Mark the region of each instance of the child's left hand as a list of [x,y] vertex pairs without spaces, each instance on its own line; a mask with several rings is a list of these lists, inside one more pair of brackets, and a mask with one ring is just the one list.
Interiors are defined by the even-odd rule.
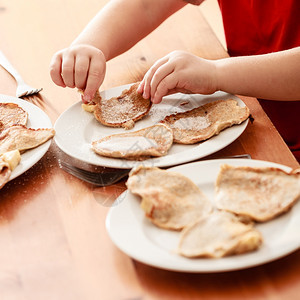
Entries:
[[203,59],[192,54],[182,51],[174,51],[157,61],[148,71],[141,82],[137,91],[143,94],[143,97],[147,99],[151,98],[152,103],[160,103],[163,96],[179,92],[186,93],[192,93],[211,94],[215,92],[217,88],[215,72],[216,74],[216,67],[214,61]]

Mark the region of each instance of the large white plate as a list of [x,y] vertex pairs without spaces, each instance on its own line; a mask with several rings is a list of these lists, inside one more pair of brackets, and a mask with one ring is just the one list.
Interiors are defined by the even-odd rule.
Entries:
[[[109,158],[98,155],[91,149],[91,142],[108,135],[125,132],[123,128],[116,128],[104,126],[97,121],[92,114],[85,111],[81,108],[81,100],[66,110],[57,120],[54,126],[56,133],[54,138],[56,143],[61,150],[70,156],[90,164],[108,167],[124,168],[131,168],[137,164],[141,163],[140,161],[130,161],[122,159]],[[241,124],[234,126],[223,131],[218,135],[204,142],[193,145],[184,145],[174,144],[167,155],[162,157],[149,159],[142,162],[142,164],[154,166],[164,167],[192,161],[203,157],[213,153],[227,146],[240,136],[247,126],[248,120]],[[200,95],[191,95],[177,94],[165,97],[161,104],[151,106],[150,114],[136,123],[132,131],[138,130],[155,124],[167,115],[177,112],[185,111],[206,103],[220,99],[235,98],[241,107],[246,105],[236,96],[222,92],[218,92],[210,96]],[[101,92],[102,98],[109,98],[119,96],[123,90],[130,85],[125,85]],[[186,101],[190,102],[186,105],[179,105]]]
[[[14,103],[18,105],[24,109],[28,114],[28,122],[26,126],[29,128],[35,128],[33,129],[42,128],[52,128],[52,124],[51,121],[46,113],[38,107],[25,100],[20,99],[15,97],[4,95],[0,95],[0,103]],[[50,140],[36,148],[29,150],[25,152],[21,155],[21,161],[19,165],[14,169],[10,177],[10,181],[11,180],[22,174],[30,168],[36,163],[40,160],[47,151],[52,141]]]
[[[264,239],[262,247],[258,250],[250,253],[217,259],[202,258],[190,259],[180,256],[174,253],[179,239],[179,233],[167,230],[160,229],[152,224],[149,220],[145,218],[144,213],[140,207],[140,199],[132,194],[127,190],[117,199],[115,205],[110,210],[106,219],[106,227],[111,239],[116,246],[129,256],[139,261],[149,265],[164,269],[185,272],[220,272],[241,269],[255,266],[272,261],[288,254],[298,249],[300,245],[300,204],[299,202],[287,213],[271,221],[264,223],[255,225],[262,234]],[[273,163],[255,160],[236,159],[218,160],[211,160],[186,164],[169,169],[180,173],[186,176],[195,182],[209,199],[213,199],[214,195],[214,183],[221,164],[225,163],[233,165],[261,166],[272,166],[281,168],[289,172],[290,168]]]

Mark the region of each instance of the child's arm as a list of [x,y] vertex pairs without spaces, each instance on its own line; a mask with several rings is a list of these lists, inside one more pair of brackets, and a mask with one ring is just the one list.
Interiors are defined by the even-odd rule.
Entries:
[[70,47],[62,50],[56,53],[53,58],[50,67],[50,73],[53,81],[60,86],[76,87],[85,90],[84,95],[84,100],[89,101],[101,84],[104,78],[106,61],[126,51],[157,27],[169,16],[187,4],[181,0],[115,0],[109,2],[91,21],[79,36],[75,40]]
[[219,89],[230,93],[256,97],[258,98],[274,100],[300,100],[300,46],[289,50],[271,53],[270,54],[224,59],[217,62],[217,75],[218,81],[217,85]]
[[300,47],[289,50],[262,55],[228,58],[213,61],[200,58],[194,55],[181,51],[177,51],[173,52],[159,60],[151,67],[144,77],[139,87],[138,91],[144,94],[145,99],[151,97],[152,103],[159,103],[164,95],[177,92],[192,93],[210,94],[220,90],[230,93],[272,100],[300,100]]

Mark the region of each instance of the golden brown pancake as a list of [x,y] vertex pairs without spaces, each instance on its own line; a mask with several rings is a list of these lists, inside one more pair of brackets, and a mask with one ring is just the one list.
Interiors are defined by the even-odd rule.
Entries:
[[172,128],[174,136],[174,143],[187,144],[192,144],[209,139],[213,136],[218,134],[223,130],[235,124],[239,124],[246,120],[249,116],[249,109],[246,107],[240,107],[236,100],[231,99],[229,100],[219,100],[205,104],[204,105],[193,109],[189,111],[170,115],[160,122],[167,124]]
[[152,126],[133,132],[110,135],[92,143],[92,148],[97,154],[109,157],[131,159],[138,160],[145,159],[149,157],[156,157],[166,155],[173,142],[173,133],[171,129],[164,124],[157,124]]
[[178,254],[188,257],[203,257],[218,258],[230,255],[243,253],[255,250],[262,244],[262,235],[251,225],[240,222],[236,216],[227,212],[215,211],[213,213],[205,215],[198,220],[193,224],[184,228],[181,234],[178,250]]
[[147,218],[154,224],[159,227],[166,229],[179,230],[211,211],[212,207],[210,202],[195,184],[188,178],[178,173],[164,170],[154,167],[149,167],[139,166],[130,172],[128,180],[126,184],[129,190],[134,194],[139,195],[142,199],[141,206],[145,213]]
[[141,94],[137,93],[136,90],[139,84],[140,83],[135,83],[128,89],[124,90],[120,96],[108,99],[104,99],[100,97],[99,93],[95,94],[95,99],[93,100],[96,104],[94,115],[97,120],[104,125],[112,127],[123,127],[126,129],[130,129],[134,126],[134,122],[144,117],[149,111],[151,107],[152,103],[149,99],[144,99]]
[[293,206],[300,197],[300,174],[288,173],[280,169],[270,167],[258,168],[243,166],[238,167],[226,165],[222,165],[216,182],[216,206],[220,209],[228,211],[239,215],[248,217],[252,220],[262,222],[270,220],[287,211]]
[[54,136],[55,132],[54,129],[35,129],[27,128],[22,125],[16,125],[8,128],[2,131],[0,135],[0,154],[13,150],[18,150],[21,152],[29,149],[34,148],[44,143]]
[[13,125],[26,125],[28,117],[28,113],[25,111],[18,105],[14,103],[0,103],[0,130],[2,130],[9,127]]

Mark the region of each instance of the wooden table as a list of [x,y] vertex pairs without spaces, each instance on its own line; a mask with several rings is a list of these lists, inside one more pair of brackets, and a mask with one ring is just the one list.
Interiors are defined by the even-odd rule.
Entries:
[[[58,149],[53,142],[48,152],[39,162],[22,175],[7,184],[0,192],[0,299],[7,299],[197,299],[297,299],[300,292],[300,255],[299,251],[277,261],[246,270],[215,274],[192,274],[171,272],[154,268],[133,260],[116,248],[109,238],[105,228],[105,218],[109,209],[109,203],[125,190],[124,181],[106,188],[96,188],[75,178],[61,170],[57,165]],[[60,114],[79,99],[76,91],[55,86],[49,77],[49,63],[53,54],[70,43],[106,1],[52,0],[21,0],[17,1],[0,1],[0,25],[1,49],[28,83],[36,87],[44,87],[42,94],[27,100],[36,104],[46,112],[54,123]],[[175,49],[184,49],[204,57],[213,59],[227,57],[226,53],[201,14],[199,8],[187,6],[127,53],[108,63],[107,77],[102,87],[104,89],[140,80],[147,69],[156,59]],[[250,153],[252,158],[276,162],[295,168],[298,164],[261,108],[256,99],[242,97],[250,109],[254,120],[238,140],[211,157]],[[0,67],[0,94],[15,95],[15,81]]]

